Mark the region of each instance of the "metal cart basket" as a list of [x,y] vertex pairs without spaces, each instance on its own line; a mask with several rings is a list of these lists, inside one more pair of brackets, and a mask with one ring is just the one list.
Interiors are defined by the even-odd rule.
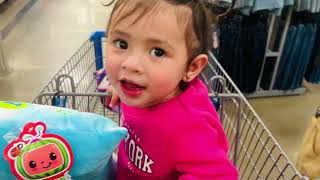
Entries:
[[[209,53],[210,57],[210,61],[207,67],[201,75],[201,79],[206,83],[210,91],[209,96],[219,100],[220,107],[218,112],[228,138],[230,147],[229,157],[236,165],[239,171],[240,179],[246,180],[253,179],[268,179],[272,180],[281,179],[301,179],[300,175],[269,131],[245,98],[224,70],[212,53]],[[94,74],[96,70],[103,67],[104,60],[103,56],[104,36],[104,32],[94,32],[91,36],[66,63],[34,100],[33,102],[40,104],[51,105],[53,97],[58,96],[62,98],[67,98],[66,107],[86,112],[90,112],[106,116],[115,121],[119,121],[119,114],[110,111],[103,106],[104,97],[108,96],[108,93],[100,93],[96,92],[97,84]]]

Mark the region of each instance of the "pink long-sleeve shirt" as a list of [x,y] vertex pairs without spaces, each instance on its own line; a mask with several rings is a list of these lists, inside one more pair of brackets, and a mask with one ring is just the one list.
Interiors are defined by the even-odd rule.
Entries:
[[228,148],[226,137],[216,112],[209,98],[207,89],[201,80],[197,79],[190,83],[190,87],[179,95],[166,102],[153,107],[140,109],[132,107],[122,104],[122,125],[127,128],[129,132],[127,138],[119,145],[117,179],[120,180],[172,180],[176,179],[183,180],[194,180],[198,179],[205,180],[231,180],[238,179],[237,170],[227,158]]

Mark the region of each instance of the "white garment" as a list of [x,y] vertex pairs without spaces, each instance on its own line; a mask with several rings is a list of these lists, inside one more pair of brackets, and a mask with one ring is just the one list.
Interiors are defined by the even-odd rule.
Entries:
[[310,11],[311,9],[311,0],[301,0],[301,11],[306,10]]
[[311,3],[311,11],[312,13],[316,13],[317,11],[317,4],[318,0],[312,0]]

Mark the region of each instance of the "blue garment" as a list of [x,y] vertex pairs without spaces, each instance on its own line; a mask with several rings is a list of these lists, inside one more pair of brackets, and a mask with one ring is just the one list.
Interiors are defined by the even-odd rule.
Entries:
[[[308,51],[306,59],[307,59],[306,63],[304,64],[304,68],[302,74],[302,76],[304,76],[306,73],[308,65],[310,62],[310,57],[311,59],[313,49],[317,35],[318,27],[315,25],[313,25],[312,28],[312,36],[309,44]],[[302,77],[298,83],[301,85],[303,80],[303,77]]]
[[305,33],[306,35],[304,41],[303,40],[303,45],[300,51],[300,56],[298,60],[296,65],[297,69],[296,73],[294,74],[294,78],[292,82],[291,83],[291,88],[289,89],[293,89],[300,88],[302,85],[303,78],[306,71],[307,66],[309,63],[311,54],[315,39],[316,31],[317,30],[316,26],[313,25],[315,24],[308,24],[304,27],[306,27],[306,31]]
[[255,0],[254,6],[253,8],[253,12],[259,11],[262,10],[270,10],[274,12],[281,13],[281,11],[284,6],[284,0]]
[[303,25],[299,25],[297,31],[297,32],[292,49],[292,52],[289,57],[285,72],[284,71],[283,82],[281,85],[281,89],[284,90],[290,89],[290,79],[292,79],[292,74],[294,74],[296,70],[295,69],[294,60],[299,58],[299,50],[300,48],[305,35],[305,26]]
[[310,25],[309,23],[306,27],[305,25],[305,34],[304,38],[303,38],[299,49],[296,49],[298,54],[297,58],[293,59],[292,59],[294,66],[294,70],[291,75],[292,75],[290,79],[289,85],[289,89],[295,89],[296,83],[298,80],[300,76],[300,72],[304,63],[305,59],[306,60],[305,56],[304,56],[307,52],[308,45],[311,34],[310,32],[311,30]]
[[305,77],[308,82],[315,83],[320,83],[320,14],[316,16],[315,17],[315,23],[317,27],[317,31],[314,45],[312,51],[309,64],[307,70],[305,74]]
[[318,83],[320,83],[320,67],[313,69],[313,70],[311,74],[309,79],[308,80],[309,82],[317,84]]
[[315,76],[314,80],[316,80],[313,82],[317,83],[320,83],[320,68],[319,66],[315,72]]
[[297,29],[295,26],[291,26],[288,31],[288,32],[285,43],[284,48],[284,49],[280,62],[278,70],[278,72],[276,80],[274,87],[274,89],[281,89],[281,84],[285,82],[283,80],[285,72],[285,71],[287,68],[286,66],[288,62],[288,59],[292,51],[293,46],[295,37],[296,37]]

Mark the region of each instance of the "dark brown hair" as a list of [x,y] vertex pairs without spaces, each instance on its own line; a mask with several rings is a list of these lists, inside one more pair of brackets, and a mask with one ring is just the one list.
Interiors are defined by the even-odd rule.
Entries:
[[[134,21],[132,25],[134,24],[146,14],[149,12],[155,12],[155,10],[161,6],[161,3],[165,2],[172,5],[177,6],[177,19],[179,23],[185,23],[186,27],[185,33],[188,56],[187,68],[189,66],[194,58],[200,54],[207,54],[212,46],[212,33],[210,28],[212,24],[216,19],[213,15],[209,17],[208,11],[204,4],[201,0],[117,0],[112,11],[108,24],[107,31],[112,23],[116,24],[127,17],[128,17],[136,13],[137,17],[135,21]],[[183,82],[179,84],[181,89],[186,89],[187,84]],[[118,15],[117,17],[113,17],[116,10]],[[114,22],[110,22],[113,20]]]

